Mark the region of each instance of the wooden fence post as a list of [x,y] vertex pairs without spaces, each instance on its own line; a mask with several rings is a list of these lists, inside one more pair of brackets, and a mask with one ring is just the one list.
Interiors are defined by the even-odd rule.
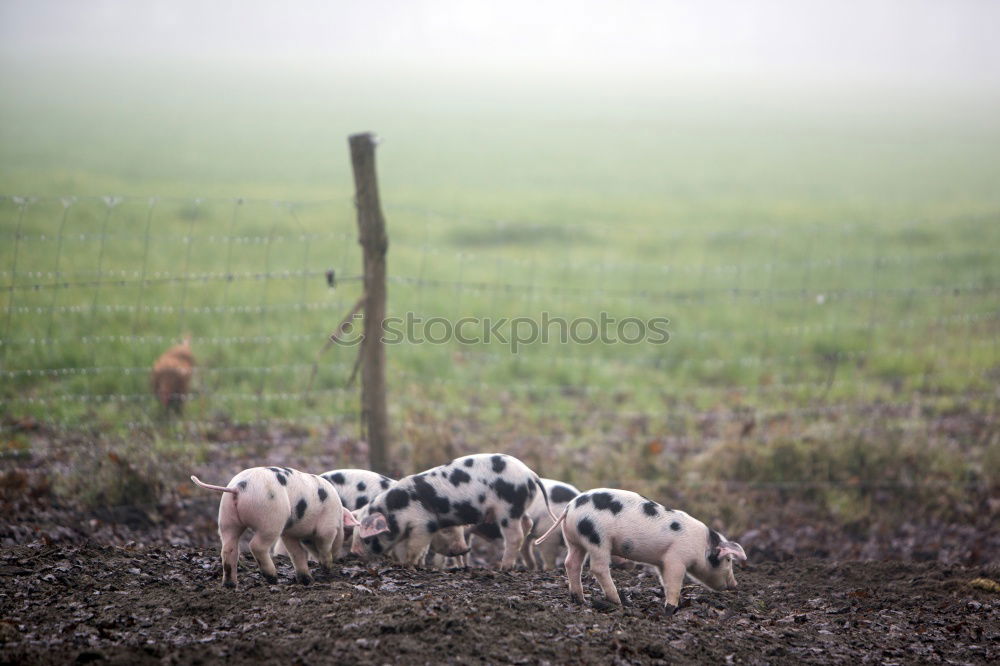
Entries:
[[355,179],[357,216],[359,232],[359,242],[363,249],[364,286],[364,339],[361,350],[362,404],[362,422],[365,427],[369,451],[370,469],[382,474],[390,474],[388,458],[390,443],[386,398],[385,365],[385,353],[382,328],[386,312],[386,257],[388,245],[384,219],[380,205],[375,164],[375,147],[378,139],[371,133],[362,133],[349,136],[352,165]]

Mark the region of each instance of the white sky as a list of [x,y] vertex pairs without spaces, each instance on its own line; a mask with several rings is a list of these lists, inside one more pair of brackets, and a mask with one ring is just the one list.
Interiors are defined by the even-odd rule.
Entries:
[[421,68],[540,70],[547,72],[619,72],[800,81],[886,83],[908,86],[958,85],[1000,90],[1000,0],[698,0],[687,2],[663,0],[492,0],[487,2],[454,0],[285,0],[0,0],[0,58],[9,66],[41,56],[94,56],[134,61],[144,58],[214,60],[252,64],[289,61],[316,66],[391,66]]

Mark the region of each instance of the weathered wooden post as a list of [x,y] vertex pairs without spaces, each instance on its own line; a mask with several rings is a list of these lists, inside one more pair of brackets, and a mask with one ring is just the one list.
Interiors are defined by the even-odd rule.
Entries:
[[390,439],[386,401],[385,352],[382,332],[386,311],[386,257],[388,245],[384,219],[380,205],[375,164],[376,136],[370,132],[349,136],[349,142],[356,189],[355,200],[359,233],[359,242],[363,249],[364,288],[364,339],[361,350],[362,404],[361,418],[366,430],[371,469],[382,474],[389,474],[388,454]]

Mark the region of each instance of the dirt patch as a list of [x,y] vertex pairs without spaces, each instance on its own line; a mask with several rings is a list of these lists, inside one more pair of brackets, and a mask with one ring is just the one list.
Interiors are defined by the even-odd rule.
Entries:
[[[241,588],[234,592],[221,588],[217,552],[213,548],[179,547],[49,546],[40,543],[4,549],[0,563],[0,659],[4,663],[211,663],[215,661],[285,663],[725,663],[996,662],[1000,657],[1000,595],[970,581],[1000,578],[1000,566],[964,567],[937,563],[867,562],[841,563],[810,559],[752,564],[739,571],[740,591],[716,593],[694,585],[684,588],[682,608],[675,617],[664,617],[656,575],[644,569],[614,571],[616,582],[631,605],[623,609],[571,604],[562,572],[502,572],[479,568],[450,572],[405,569],[346,560],[307,588],[293,583],[290,564],[279,563],[280,585],[266,586],[252,561],[241,560]],[[585,574],[590,600],[602,598],[596,584]]]

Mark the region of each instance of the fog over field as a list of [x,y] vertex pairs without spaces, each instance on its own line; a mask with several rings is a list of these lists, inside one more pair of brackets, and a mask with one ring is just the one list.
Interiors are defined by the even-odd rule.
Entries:
[[201,2],[194,0],[123,1],[7,0],[0,8],[0,46],[5,70],[45,57],[176,60],[319,67],[399,66],[409,69],[432,69],[618,76],[648,75],[804,84],[810,87],[858,83],[896,87],[966,87],[995,93],[1000,85],[1000,44],[994,37],[1000,21],[1000,4],[978,0],[885,0],[877,2],[819,0],[738,2],[711,0],[704,2],[638,0],[610,3],[589,0],[491,3],[438,0],[347,2]]

